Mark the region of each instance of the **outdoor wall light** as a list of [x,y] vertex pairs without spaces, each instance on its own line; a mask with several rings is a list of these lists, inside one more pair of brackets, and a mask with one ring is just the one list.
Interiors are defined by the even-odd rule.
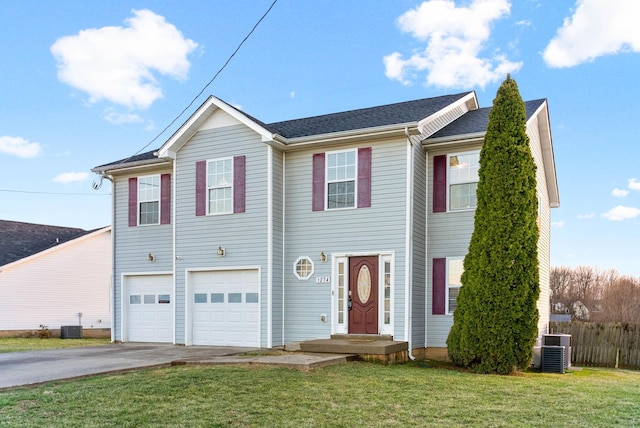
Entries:
[[320,261],[324,263],[325,262],[327,262],[327,258],[326,254],[322,251],[320,257]]
[[155,260],[155,255],[154,255],[150,253],[149,252],[147,259],[150,262],[154,262]]
[[217,254],[222,257],[226,256],[225,255],[225,249],[223,247],[219,246],[217,250]]

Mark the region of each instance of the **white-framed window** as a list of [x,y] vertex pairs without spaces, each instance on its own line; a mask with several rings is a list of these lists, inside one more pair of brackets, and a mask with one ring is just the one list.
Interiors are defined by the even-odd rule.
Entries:
[[448,155],[449,210],[452,211],[474,209],[477,205],[476,191],[479,178],[478,174],[480,151],[474,151],[472,152],[456,153]]
[[383,325],[390,325],[392,316],[391,305],[391,285],[392,281],[391,264],[391,260],[388,258],[383,258],[383,291],[384,295],[383,300],[384,304],[383,309]]
[[233,212],[233,157],[217,159],[207,161],[207,205],[209,214],[227,214]]
[[151,175],[138,177],[138,225],[156,225],[160,223],[160,175]]
[[300,257],[296,260],[294,264],[294,268],[293,272],[296,277],[301,280],[307,280],[313,275],[314,271],[314,266],[313,262],[310,257]]
[[326,153],[327,206],[327,209],[351,208],[355,207],[356,184],[357,158],[357,152],[354,148],[350,150],[336,151]]
[[464,258],[460,257],[451,258],[447,258],[447,300],[446,298],[447,306],[447,314],[452,315],[457,307],[457,299],[461,286],[461,277],[464,270],[463,265]]

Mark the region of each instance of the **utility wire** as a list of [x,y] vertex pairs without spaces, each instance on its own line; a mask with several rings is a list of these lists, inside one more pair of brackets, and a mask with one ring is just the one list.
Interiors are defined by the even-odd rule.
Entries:
[[223,71],[245,43],[255,31],[260,24],[266,17],[274,7],[278,0],[274,0],[264,14],[259,19],[222,66],[209,81],[189,103],[165,128],[138,151],[129,157],[119,163],[125,163],[133,157],[139,154],[153,143],[173,125],[195,102]]
[[0,192],[18,193],[31,194],[55,195],[72,195],[76,196],[80,195],[85,196],[91,195],[92,196],[108,196],[111,194],[99,193],[80,193],[66,192],[68,193],[62,192],[54,192],[32,191],[19,190],[5,189],[0,189]]

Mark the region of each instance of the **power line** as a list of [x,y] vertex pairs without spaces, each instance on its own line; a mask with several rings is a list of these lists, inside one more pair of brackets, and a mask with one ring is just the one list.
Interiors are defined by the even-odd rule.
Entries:
[[110,194],[100,193],[75,193],[71,192],[67,193],[63,192],[54,192],[32,191],[19,190],[7,189],[0,189],[0,192],[16,193],[29,194],[57,195],[61,195],[84,196],[110,196]]
[[264,14],[262,15],[249,32],[238,45],[222,66],[209,81],[189,103],[166,127],[137,152],[120,162],[121,163],[125,163],[133,157],[139,154],[153,143],[173,125],[195,102],[223,71],[249,38],[274,7],[278,0],[274,0]]

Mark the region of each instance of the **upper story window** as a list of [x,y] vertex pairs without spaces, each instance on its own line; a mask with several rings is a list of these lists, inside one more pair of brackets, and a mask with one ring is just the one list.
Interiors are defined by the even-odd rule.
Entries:
[[128,226],[133,227],[143,225],[147,225],[170,224],[171,202],[171,174],[159,174],[153,175],[134,177],[128,178]]
[[207,162],[207,178],[208,200],[208,214],[224,214],[233,212],[233,167],[232,158],[211,160]]
[[463,265],[463,258],[447,258],[447,314],[453,314],[457,306],[457,298],[459,294],[460,288],[462,286],[461,281],[461,277],[464,270]]
[[356,150],[347,150],[349,151],[331,152],[326,153],[327,163],[326,167],[327,187],[327,209],[346,208],[350,208],[355,206],[356,183],[356,172],[357,168],[356,161]]
[[362,148],[314,154],[312,158],[313,175],[312,198],[312,211],[319,211],[348,208],[360,208],[371,207],[372,159],[372,151],[371,147]]
[[159,224],[160,210],[160,175],[153,175],[151,176],[144,176],[138,177],[138,194],[139,214],[138,225],[152,225]]
[[448,157],[449,195],[449,211],[472,209],[477,206],[476,190],[479,178],[478,174],[479,166],[479,151],[474,152],[451,154]]
[[246,156],[236,156],[232,157],[198,161],[195,164],[195,216],[204,216],[208,214],[218,214],[241,213],[245,212],[246,184]]

